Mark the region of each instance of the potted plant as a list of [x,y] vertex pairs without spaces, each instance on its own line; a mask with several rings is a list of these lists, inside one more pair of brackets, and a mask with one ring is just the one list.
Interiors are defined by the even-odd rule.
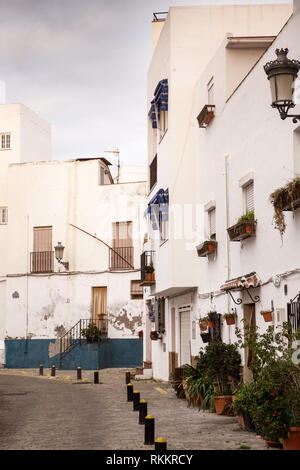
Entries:
[[273,313],[272,310],[264,310],[260,312],[263,317],[264,317],[264,321],[267,322],[272,322],[273,317]]
[[145,269],[146,281],[155,281],[155,276],[154,269],[152,261],[150,264],[145,266]]
[[208,320],[209,320],[207,316],[206,317],[200,318],[199,322],[200,330],[202,331],[206,331],[208,327]]
[[216,240],[211,239],[206,241],[196,247],[197,253],[199,257],[204,257],[209,255],[215,253],[217,248],[217,244],[218,244]]
[[159,332],[157,331],[151,331],[150,334],[150,339],[153,340],[158,340],[159,338]]
[[231,241],[239,241],[252,236],[256,234],[256,221],[254,218],[254,211],[248,211],[239,218],[236,224],[232,226],[227,229],[228,234]]
[[217,414],[229,414],[232,401],[232,388],[234,383],[238,383],[240,379],[240,373],[241,357],[237,349],[236,345],[222,343],[224,342],[216,341],[210,344],[206,349],[206,366],[207,374],[211,382],[217,384],[218,390],[217,394],[214,398],[215,407]]
[[138,333],[139,338],[143,338],[143,330],[140,330]]
[[214,311],[212,311],[208,313],[208,327],[210,328],[214,328],[215,326],[215,315],[218,313]]
[[285,220],[284,211],[293,211],[300,207],[300,178],[297,177],[284,186],[279,188],[273,192],[270,196],[270,201],[273,205],[274,209],[274,213],[273,217],[275,228],[279,230],[282,239],[284,233],[286,229],[286,224]]
[[210,333],[208,332],[206,333],[201,333],[200,335],[203,342],[204,343],[208,343],[210,339]]
[[101,332],[94,323],[90,323],[86,329],[82,329],[81,334],[85,337],[87,342],[90,343],[99,342],[101,337]]
[[237,315],[235,312],[230,312],[232,313],[227,313],[223,315],[223,317],[226,321],[227,325],[231,325],[235,324],[235,319]]

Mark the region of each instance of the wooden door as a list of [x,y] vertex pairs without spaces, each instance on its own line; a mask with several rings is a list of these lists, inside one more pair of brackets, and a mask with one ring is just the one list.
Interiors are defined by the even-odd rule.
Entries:
[[33,245],[32,264],[32,268],[33,272],[53,272],[53,261],[54,261],[52,245],[52,226],[43,226],[41,227],[33,227]]
[[92,319],[99,329],[103,332],[107,331],[107,287],[92,287],[92,294],[93,297],[92,302]]
[[182,311],[180,314],[180,365],[189,364],[191,363],[190,342],[191,342],[190,327],[190,311]]
[[112,253],[112,269],[128,269],[133,268],[133,251],[132,228],[132,224],[131,220],[126,222],[117,222],[113,223],[113,247],[114,251]]
[[[248,349],[250,348],[245,348],[244,351],[244,365],[243,374],[244,382],[247,383],[251,381],[252,381],[253,377],[252,369],[251,368],[253,358],[252,356],[252,352]],[[254,328],[256,325],[255,304],[254,303],[252,304],[244,304],[244,326],[249,325],[247,326],[252,326]]]

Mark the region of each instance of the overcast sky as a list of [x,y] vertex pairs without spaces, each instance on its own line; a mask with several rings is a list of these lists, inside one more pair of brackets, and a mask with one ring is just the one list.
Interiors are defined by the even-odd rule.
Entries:
[[153,12],[168,11],[169,6],[184,5],[276,3],[291,3],[290,0],[257,0],[253,2],[249,0],[206,0],[200,1],[178,0],[0,0],[0,79],[6,83],[6,102],[20,102],[28,106],[49,122],[52,126],[53,159],[94,156],[112,157],[103,151],[119,147],[121,154],[121,161],[126,164],[141,165],[146,162],[146,120],[147,114],[146,91],[146,75],[151,56],[151,25]]

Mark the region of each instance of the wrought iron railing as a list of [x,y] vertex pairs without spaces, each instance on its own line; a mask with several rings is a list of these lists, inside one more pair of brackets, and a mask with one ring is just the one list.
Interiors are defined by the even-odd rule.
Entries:
[[54,252],[52,251],[43,251],[39,252],[31,252],[30,255],[30,261],[31,273],[46,273],[53,272],[54,270]]
[[[98,319],[81,319],[68,331],[60,338],[60,366],[62,366],[63,357],[75,347],[79,344],[81,346],[82,342],[84,341],[100,343],[103,337],[107,336],[108,328],[108,320],[106,314],[101,314]],[[94,341],[88,338],[86,334],[89,327],[94,325],[98,329],[99,333],[98,335],[94,336]]]
[[154,273],[154,251],[144,251],[141,256],[141,282],[147,281],[146,280],[146,273],[149,272],[149,267],[151,272],[152,268]]
[[134,269],[134,247],[130,246],[131,247],[120,247],[110,248],[110,268],[111,270],[126,269]]
[[300,292],[299,294],[287,304],[287,313],[288,321],[290,324],[292,328],[292,332],[294,333],[298,330],[300,329]]

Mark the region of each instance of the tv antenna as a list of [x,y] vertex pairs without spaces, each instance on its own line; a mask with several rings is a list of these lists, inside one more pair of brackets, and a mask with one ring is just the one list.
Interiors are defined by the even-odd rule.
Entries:
[[109,150],[104,152],[106,153],[110,153],[114,154],[114,155],[117,159],[117,173],[116,182],[119,183],[120,171],[120,152],[118,148],[113,149],[115,150]]

